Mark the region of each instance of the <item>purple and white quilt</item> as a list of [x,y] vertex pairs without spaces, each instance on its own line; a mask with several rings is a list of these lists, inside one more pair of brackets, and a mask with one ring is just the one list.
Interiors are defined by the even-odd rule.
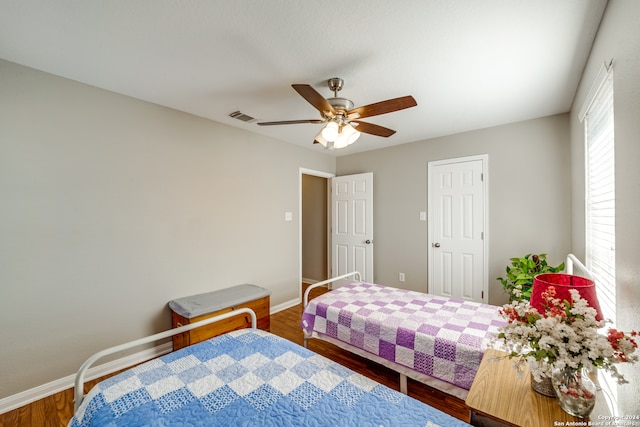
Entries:
[[308,337],[314,332],[340,341],[421,373],[447,382],[468,390],[472,383],[484,353],[494,333],[505,323],[498,313],[499,307],[452,298],[443,297],[368,283],[352,283],[312,299],[304,310],[301,323]]

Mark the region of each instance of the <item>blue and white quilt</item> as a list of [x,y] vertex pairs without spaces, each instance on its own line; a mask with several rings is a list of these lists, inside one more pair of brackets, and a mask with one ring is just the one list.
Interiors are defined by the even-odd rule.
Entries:
[[405,426],[436,427],[462,426],[466,424],[438,410],[371,380],[296,344],[261,330],[242,329],[205,341],[140,365],[100,383],[92,389],[69,424],[70,427],[89,426],[301,426]]

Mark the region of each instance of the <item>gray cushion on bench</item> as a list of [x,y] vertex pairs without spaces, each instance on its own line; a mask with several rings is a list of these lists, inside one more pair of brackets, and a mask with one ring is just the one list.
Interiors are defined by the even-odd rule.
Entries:
[[271,291],[255,285],[247,284],[243,284],[211,292],[194,295],[173,300],[169,302],[169,307],[176,313],[184,317],[189,319],[200,316],[231,307],[235,307],[241,304],[271,295]]

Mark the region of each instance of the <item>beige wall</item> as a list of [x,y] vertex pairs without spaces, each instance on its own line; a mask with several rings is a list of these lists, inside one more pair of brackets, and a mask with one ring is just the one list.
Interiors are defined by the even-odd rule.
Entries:
[[327,178],[304,174],[302,174],[302,276],[303,280],[319,281],[327,279],[328,252],[328,205]]
[[[6,62],[0,61],[0,342],[0,399],[76,372],[83,359],[103,348],[170,327],[168,300],[243,283],[252,283],[271,289],[273,306],[299,297],[299,167],[334,173],[335,158],[309,150]],[[284,221],[284,211],[295,212],[293,222]]]
[[[509,257],[532,252],[549,252],[551,263],[559,263],[568,250],[584,255],[583,136],[577,113],[602,61],[615,58],[615,82],[618,312],[621,327],[639,330],[636,308],[640,299],[640,191],[640,142],[640,25],[640,3],[633,0],[610,0],[571,113],[337,158],[329,157],[216,123],[0,61],[0,303],[0,398],[71,374],[88,355],[101,348],[168,327],[167,300],[249,281],[273,290],[273,305],[298,297],[298,220],[283,222],[284,211],[298,212],[299,167],[345,175],[373,171],[375,186],[375,281],[399,287],[397,273],[405,271],[407,289],[426,289],[427,223],[419,220],[419,212],[427,209],[427,161],[486,153],[489,157],[489,265],[490,303],[499,304],[507,300],[495,278],[502,274]],[[640,393],[640,365],[630,370],[632,383],[619,388],[624,415],[634,413]]]
[[[610,0],[608,5],[573,105],[571,116],[572,154],[572,205],[574,214],[573,235],[574,250],[582,256],[584,252],[584,144],[583,127],[578,118],[578,113],[602,64],[610,59],[614,59],[614,111],[615,129],[616,245],[617,320],[620,327],[625,330],[640,330],[640,321],[638,317],[638,307],[640,303],[640,228],[637,223],[640,216],[640,110],[640,27],[638,18],[640,14],[640,2],[633,0]],[[620,414],[638,414],[638,398],[640,391],[640,363],[634,366],[622,365],[621,369],[632,383],[619,387]]]
[[[429,161],[488,153],[488,166],[489,228],[486,234],[489,240],[489,303],[502,305],[507,299],[500,284],[495,278],[501,276],[511,257],[535,253],[548,253],[550,263],[561,263],[569,250],[571,239],[569,126],[567,114],[559,115],[362,153],[339,157],[337,161],[337,174],[342,175],[371,171],[374,175],[374,276],[376,282],[425,292],[427,284],[427,222],[419,220],[419,211],[427,211],[427,165]],[[405,272],[406,283],[398,282],[398,272]]]

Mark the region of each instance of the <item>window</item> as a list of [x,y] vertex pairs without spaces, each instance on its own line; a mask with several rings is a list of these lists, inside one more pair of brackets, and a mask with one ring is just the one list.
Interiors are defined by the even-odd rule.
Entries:
[[615,323],[616,295],[615,256],[615,172],[614,137],[613,71],[611,63],[602,69],[588,97],[579,117],[584,121],[585,139],[585,221],[586,231],[585,238],[586,266],[593,274],[601,307],[605,318],[610,319]]

